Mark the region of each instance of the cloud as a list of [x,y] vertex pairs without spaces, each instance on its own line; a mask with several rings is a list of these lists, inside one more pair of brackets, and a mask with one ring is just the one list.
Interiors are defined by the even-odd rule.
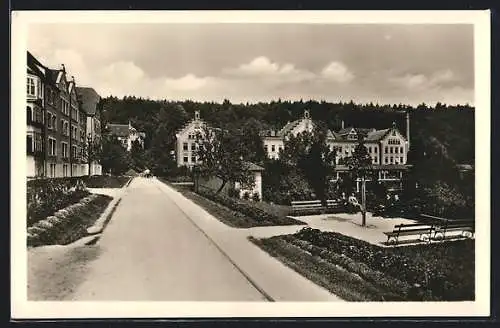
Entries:
[[347,66],[342,63],[337,61],[333,61],[323,68],[321,74],[325,79],[336,82],[341,83],[348,83],[352,81],[355,77],[353,73],[347,68]]
[[420,90],[437,88],[450,86],[451,87],[461,81],[452,70],[447,69],[445,70],[440,70],[429,75],[421,74],[406,74],[402,76],[391,77],[389,80],[393,85],[400,86],[407,89],[420,89]]
[[206,77],[207,78],[202,78],[198,77],[193,74],[188,74],[178,79],[172,78],[165,78],[164,83],[165,87],[170,89],[182,91],[197,90],[206,86],[210,82],[210,78]]
[[294,64],[286,63],[281,64],[279,63],[273,62],[268,58],[264,56],[258,56],[248,63],[242,64],[236,68],[229,68],[223,69],[223,74],[231,78],[258,79],[276,82],[293,83],[309,80],[315,77],[315,74],[306,70],[296,68]]

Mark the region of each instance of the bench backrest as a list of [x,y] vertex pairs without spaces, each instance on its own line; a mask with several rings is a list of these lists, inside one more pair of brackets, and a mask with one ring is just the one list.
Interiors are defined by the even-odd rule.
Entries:
[[321,201],[319,200],[312,200],[310,201],[292,201],[291,203],[292,207],[294,205],[310,205],[321,204]]
[[336,206],[341,205],[341,202],[337,200],[327,200],[327,206]]
[[433,225],[417,223],[413,224],[403,224],[395,225],[394,227],[394,231],[401,231],[406,229],[404,228],[416,228],[418,227],[432,229],[433,227]]

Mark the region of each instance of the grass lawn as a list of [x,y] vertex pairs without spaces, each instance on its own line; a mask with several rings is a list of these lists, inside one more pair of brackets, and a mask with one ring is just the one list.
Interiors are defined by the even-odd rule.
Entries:
[[130,178],[123,176],[111,176],[103,175],[101,176],[94,176],[88,177],[84,180],[86,187],[91,188],[122,188],[127,183]]
[[287,206],[276,206],[262,202],[241,201],[250,205],[255,206],[265,211],[273,211],[270,213],[279,216],[279,222],[276,222],[264,220],[258,220],[242,213],[242,212],[233,210],[216,202],[206,198],[192,191],[190,186],[177,185],[173,185],[164,179],[157,178],[183,194],[187,198],[191,200],[198,205],[202,207],[209,213],[225,224],[237,228],[248,228],[260,226],[289,225],[302,225],[305,223],[293,219],[287,218],[288,212],[283,209]]
[[333,232],[323,232],[314,229],[306,228],[296,234],[260,239],[250,238],[250,240],[267,252],[312,281],[322,286],[345,300],[352,301],[456,301],[474,300],[474,268],[474,240],[464,240],[437,244],[384,248]]
[[96,222],[107,207],[113,198],[105,195],[90,195],[91,199],[87,204],[67,212],[66,214],[55,214],[55,221],[48,226],[41,224],[47,220],[43,220],[27,230],[34,232],[33,236],[28,238],[28,246],[57,245],[64,245],[69,244],[87,235],[87,228],[92,226]]

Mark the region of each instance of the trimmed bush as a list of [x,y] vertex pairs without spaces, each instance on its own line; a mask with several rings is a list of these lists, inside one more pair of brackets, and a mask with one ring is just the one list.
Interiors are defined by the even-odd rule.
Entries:
[[[365,270],[370,270],[382,273],[389,282],[382,282],[386,285],[394,284],[402,287],[404,297],[414,300],[422,299],[429,300],[474,300],[474,241],[467,240],[450,243],[411,246],[395,248],[382,248],[363,241],[333,232],[322,232],[315,229],[305,228],[293,236],[308,243],[300,244],[312,253],[319,253],[322,249],[328,251],[322,255],[334,253],[347,257],[353,261],[366,265]],[[338,257],[329,256],[330,259],[338,260]],[[375,277],[376,273],[369,273]],[[365,280],[371,277],[366,275]],[[358,269],[357,274],[362,275]]]
[[267,212],[259,208],[254,206],[249,202],[244,202],[236,198],[232,198],[220,193],[219,194],[215,192],[208,189],[200,189],[199,194],[206,198],[222,205],[232,210],[240,213],[254,220],[260,225],[280,225],[303,224],[302,222],[290,219],[291,218],[283,218],[273,214]]
[[103,211],[112,199],[111,197],[102,195],[92,195],[82,200],[80,204],[70,206],[64,209],[58,211],[52,216],[50,216],[43,220],[40,220],[31,227],[27,228],[28,246],[34,246],[58,244],[67,244],[87,235],[86,229],[94,223],[100,216]]

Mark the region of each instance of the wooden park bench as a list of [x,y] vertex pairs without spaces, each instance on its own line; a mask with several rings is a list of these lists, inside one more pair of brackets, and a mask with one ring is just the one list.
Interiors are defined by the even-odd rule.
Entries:
[[330,211],[335,211],[339,210],[343,208],[343,202],[340,200],[327,200],[326,203],[326,209]]
[[433,238],[438,239],[444,240],[447,232],[452,232],[461,231],[461,237],[467,237],[472,238],[475,233],[475,225],[474,220],[466,220],[460,219],[454,220],[425,214],[421,214],[421,218],[429,222],[433,222],[436,228]]
[[319,200],[314,200],[310,201],[293,201],[291,202],[292,212],[294,215],[297,214],[307,212],[319,211],[322,212],[324,208],[321,201]]
[[436,226],[436,229],[434,235],[434,239],[439,239],[444,240],[447,232],[454,232],[461,231],[461,237],[465,237],[472,238],[475,232],[475,225],[473,220],[447,220]]
[[388,237],[387,244],[393,244],[395,245],[399,243],[399,237],[404,236],[419,235],[419,240],[426,241],[430,241],[433,235],[435,229],[434,225],[417,223],[413,224],[405,224],[395,225],[393,231],[389,232],[383,232]]

